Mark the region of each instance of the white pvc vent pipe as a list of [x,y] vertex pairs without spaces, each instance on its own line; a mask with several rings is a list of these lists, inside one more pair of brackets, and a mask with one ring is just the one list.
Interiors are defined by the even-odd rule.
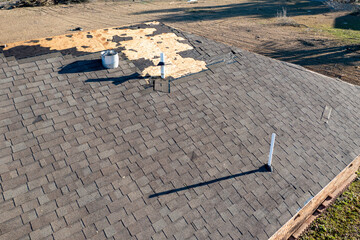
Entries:
[[273,154],[274,146],[276,134],[274,133],[272,133],[271,140],[270,150],[269,157],[267,165],[268,169],[270,169],[271,172],[272,170],[272,165],[271,167],[272,162],[272,158]]
[[161,78],[164,79],[165,79],[165,57],[164,53],[161,53],[160,56],[160,61],[159,65],[161,66]]

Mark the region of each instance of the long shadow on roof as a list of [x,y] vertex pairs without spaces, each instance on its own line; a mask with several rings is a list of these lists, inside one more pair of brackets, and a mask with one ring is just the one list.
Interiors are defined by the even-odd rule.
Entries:
[[101,60],[97,59],[93,59],[95,60],[82,60],[76,61],[65,66],[59,71],[59,74],[66,74],[77,73],[90,72],[103,70],[105,69],[102,65]]
[[111,82],[115,85],[118,85],[128,81],[130,80],[143,79],[143,77],[138,73],[133,73],[133,74],[126,76],[117,77],[113,78],[107,78],[93,79],[89,79],[84,82],[90,83],[88,82],[98,82],[113,81]]
[[232,179],[238,177],[255,173],[260,172],[267,172],[267,170],[265,166],[260,167],[260,168],[236,174],[223,177],[215,179],[208,181],[195,184],[180,188],[173,189],[157,193],[152,194],[148,197],[151,198],[158,197],[160,196],[169,194],[190,189],[199,187],[215,183],[221,181]]

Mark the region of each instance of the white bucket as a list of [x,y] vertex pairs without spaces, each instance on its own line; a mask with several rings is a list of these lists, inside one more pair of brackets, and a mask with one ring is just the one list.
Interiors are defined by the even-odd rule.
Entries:
[[117,68],[119,64],[119,57],[117,52],[113,50],[106,50],[101,52],[102,64],[104,67],[110,69]]

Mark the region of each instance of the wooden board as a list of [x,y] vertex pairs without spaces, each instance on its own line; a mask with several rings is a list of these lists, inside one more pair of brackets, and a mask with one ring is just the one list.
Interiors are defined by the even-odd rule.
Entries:
[[316,210],[325,200],[329,196],[334,193],[350,178],[355,175],[360,166],[360,154],[341,172],[324,188],[313,198],[294,216],[277,231],[274,235],[269,238],[269,240],[286,240],[290,238],[295,231],[299,229],[302,225]]
[[321,213],[325,212],[328,207],[332,205],[331,204],[335,202],[336,198],[357,178],[357,174],[352,174],[341,186],[328,196],[320,206],[316,209],[314,213],[307,218],[303,223],[292,235],[289,239],[298,239],[308,228],[315,219],[321,215]]

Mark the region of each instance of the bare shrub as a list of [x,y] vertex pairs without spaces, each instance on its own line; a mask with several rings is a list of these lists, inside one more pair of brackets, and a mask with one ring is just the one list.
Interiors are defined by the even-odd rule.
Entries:
[[279,11],[278,9],[277,13],[277,18],[287,18],[287,9],[284,7],[281,8],[283,9]]
[[277,20],[277,25],[281,26],[285,26],[300,27],[303,25],[301,24],[300,24],[295,21],[289,17],[287,15],[287,9],[283,7],[282,10],[278,11],[277,12],[277,16],[276,14]]

